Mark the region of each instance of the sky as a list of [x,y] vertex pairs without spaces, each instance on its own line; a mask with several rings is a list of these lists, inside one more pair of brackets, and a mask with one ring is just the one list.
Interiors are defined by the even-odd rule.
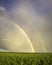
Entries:
[[0,48],[3,48],[13,52],[52,52],[52,41],[51,39],[52,35],[51,37],[52,33],[52,23],[51,25],[52,21],[52,0],[0,0]]

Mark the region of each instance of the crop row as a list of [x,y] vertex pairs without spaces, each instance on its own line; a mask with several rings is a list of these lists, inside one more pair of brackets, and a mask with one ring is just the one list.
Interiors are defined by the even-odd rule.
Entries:
[[24,55],[26,56],[19,56],[15,55],[17,56],[13,55],[9,56],[5,55],[0,55],[0,65],[52,65],[52,55],[42,56],[41,55],[39,56],[34,55],[30,56]]

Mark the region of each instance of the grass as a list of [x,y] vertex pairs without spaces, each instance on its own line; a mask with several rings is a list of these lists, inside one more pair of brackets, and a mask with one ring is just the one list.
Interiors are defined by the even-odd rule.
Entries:
[[6,52],[0,52],[0,65],[52,65],[52,54],[50,53],[41,53],[43,54],[39,53],[41,54],[37,53],[18,53]]

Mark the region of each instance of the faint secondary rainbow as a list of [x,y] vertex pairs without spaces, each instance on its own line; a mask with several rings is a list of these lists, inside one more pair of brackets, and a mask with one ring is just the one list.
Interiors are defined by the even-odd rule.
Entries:
[[[46,49],[41,37],[41,35],[37,32],[36,28],[34,32],[36,33],[37,40],[35,40],[39,42],[38,43],[40,42],[41,46],[42,46],[43,52],[46,52]],[[28,20],[23,16],[21,16],[25,22],[26,22],[32,27],[31,23],[28,23]],[[32,44],[32,43],[31,42],[31,44]],[[34,47],[34,46],[33,45],[33,47]]]
[[40,41],[40,43],[44,52],[46,52],[46,49],[43,43],[41,36],[37,31],[36,34],[38,37],[37,36],[38,40],[38,41]]

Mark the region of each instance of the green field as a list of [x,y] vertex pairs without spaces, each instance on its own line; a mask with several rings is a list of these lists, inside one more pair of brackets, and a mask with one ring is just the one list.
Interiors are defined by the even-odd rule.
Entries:
[[0,52],[0,65],[52,65],[52,54],[48,54],[42,53],[43,54],[33,53],[12,53],[8,52],[10,53],[6,52],[8,53],[4,52]]

